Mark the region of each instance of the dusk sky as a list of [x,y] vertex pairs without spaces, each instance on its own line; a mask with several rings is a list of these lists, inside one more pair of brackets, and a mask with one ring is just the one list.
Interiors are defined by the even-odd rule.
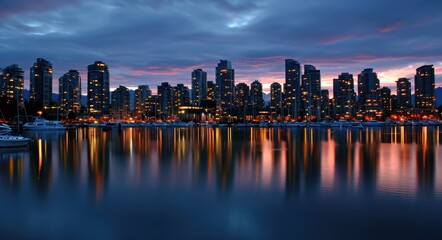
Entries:
[[[322,88],[332,90],[332,80],[342,72],[351,72],[357,82],[357,74],[365,68],[374,68],[383,86],[389,86],[395,91],[395,81],[401,77],[413,78],[417,67],[427,64],[434,64],[436,72],[436,86],[442,86],[440,73],[442,68],[442,0],[413,0],[393,1],[377,0],[365,1],[331,0],[292,1],[282,0],[241,1],[237,0],[155,0],[151,1],[133,0],[103,0],[97,1],[75,0],[64,1],[58,0],[13,0],[0,3],[0,68],[16,63],[25,70],[25,87],[29,87],[29,69],[39,56],[53,63],[54,73],[53,91],[58,93],[58,78],[70,69],[79,69],[82,75],[82,92],[86,93],[86,79],[87,65],[99,60],[109,64],[111,79],[111,89],[123,85],[132,89],[142,84],[148,84],[155,93],[157,86],[166,80],[173,85],[180,83],[190,86],[190,74],[193,69],[200,68],[208,72],[208,80],[214,81],[214,70],[220,59],[230,60],[235,70],[235,81],[250,83],[257,79],[263,83],[264,91],[268,93],[271,82],[284,83],[284,59],[292,58],[304,64],[312,64],[322,71]],[[411,85],[414,92],[414,79]]]

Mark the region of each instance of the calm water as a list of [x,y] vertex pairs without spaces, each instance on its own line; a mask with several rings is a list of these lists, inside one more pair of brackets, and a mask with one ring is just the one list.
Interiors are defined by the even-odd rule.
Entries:
[[0,239],[418,239],[442,239],[442,138],[437,127],[399,128],[352,130],[309,129],[164,128],[115,130],[106,132],[93,128],[64,132],[29,132],[24,134],[35,139],[27,150],[0,151]]

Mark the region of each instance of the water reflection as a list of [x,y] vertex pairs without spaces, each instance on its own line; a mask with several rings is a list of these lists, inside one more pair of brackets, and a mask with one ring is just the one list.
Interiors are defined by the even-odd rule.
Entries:
[[183,189],[194,188],[223,193],[272,191],[300,199],[308,195],[330,197],[334,195],[411,198],[422,196],[429,198],[441,195],[441,184],[437,184],[442,177],[442,169],[436,161],[440,156],[440,136],[438,127],[407,128],[395,128],[357,130],[345,129],[277,129],[197,128],[178,128],[126,129],[120,132],[93,128],[64,132],[31,132],[26,135],[35,139],[28,151],[0,153],[0,178],[11,184],[19,185],[28,177],[32,183],[32,188],[41,197],[48,197],[53,189],[61,186],[81,192],[84,186],[91,192],[94,199],[100,201],[108,191],[124,188],[152,188]]

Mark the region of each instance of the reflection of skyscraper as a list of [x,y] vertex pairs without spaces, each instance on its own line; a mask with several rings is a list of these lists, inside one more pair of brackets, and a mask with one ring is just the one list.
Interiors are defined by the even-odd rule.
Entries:
[[285,72],[284,95],[284,111],[293,118],[297,118],[298,114],[298,110],[300,107],[300,94],[301,90],[300,87],[301,67],[300,63],[292,59],[285,59]]
[[420,67],[416,69],[415,82],[415,107],[420,109],[427,110],[432,110],[435,106],[435,78],[433,65],[426,65]]
[[37,61],[30,70],[30,102],[34,105],[40,107],[45,107],[49,106],[52,100],[52,72],[53,74],[52,64],[46,60],[42,58],[38,58]]
[[109,146],[110,140],[108,134],[101,137],[96,137],[97,133],[97,129],[93,129],[88,132],[87,157],[89,174],[89,178],[90,186],[91,190],[95,193],[96,200],[101,200],[101,198],[105,189],[108,178],[110,153]]
[[272,115],[281,115],[282,113],[281,108],[282,110],[282,102],[283,104],[282,97],[282,91],[281,86],[279,83],[275,82],[271,84],[270,89],[270,111]]
[[348,73],[341,73],[338,78],[333,80],[333,93],[335,101],[334,109],[335,117],[338,118],[347,118],[345,119],[351,118],[355,116],[355,107],[356,95],[354,89],[354,82],[353,75]]
[[74,133],[70,132],[66,133],[66,138],[59,138],[60,145],[57,159],[59,159],[58,163],[59,169],[67,178],[71,184],[76,185],[79,183],[81,175],[81,166],[83,158],[82,153],[86,144],[84,141],[87,137],[87,131],[79,131]]
[[[435,143],[433,139],[433,129],[426,128],[418,129],[419,135],[416,154],[417,174],[418,179],[417,180],[418,192],[427,196],[434,193],[435,177],[435,159],[436,161],[435,151],[436,151],[434,147]],[[438,136],[439,132],[435,130]]]
[[399,78],[397,82],[397,105],[399,113],[404,113],[406,110],[411,108],[411,84],[408,78]]
[[61,77],[59,79],[59,97],[60,111],[62,115],[66,116],[70,113],[78,114],[80,110],[81,106],[81,77],[78,70],[70,70]]
[[361,142],[359,156],[361,169],[360,174],[360,179],[361,183],[359,184],[362,190],[367,192],[372,193],[376,191],[376,180],[379,164],[379,149],[380,139],[382,136],[380,131],[370,129],[362,133]]
[[191,99],[192,105],[200,106],[202,101],[207,99],[207,73],[201,69],[194,69],[191,76],[192,78],[192,95]]
[[224,60],[220,60],[216,68],[216,88],[215,95],[217,103],[217,110],[219,115],[218,117],[222,120],[226,120],[227,117],[232,114],[234,99],[234,85],[235,87],[234,78],[234,69],[233,69],[230,61]]
[[307,191],[311,193],[319,190],[321,179],[321,151],[318,150],[321,148],[321,141],[318,130],[304,128],[300,129],[291,130],[285,135],[286,139],[281,139],[286,141],[287,146],[293,146],[287,149],[286,156],[286,166],[287,170],[286,177],[286,190],[288,194],[300,194]]
[[89,114],[99,117],[109,113],[110,100],[109,77],[109,73],[108,66],[104,63],[100,61],[96,61],[95,63],[88,66],[88,92],[87,97]]
[[335,185],[338,187],[342,186],[351,187],[354,182],[359,179],[353,179],[354,174],[349,174],[349,171],[355,171],[354,167],[356,162],[355,151],[356,146],[361,146],[354,143],[355,137],[355,132],[349,131],[350,132],[342,131],[337,131],[333,136],[333,144],[331,140],[326,144],[332,144],[335,146],[334,153],[335,151],[334,160],[334,169]]

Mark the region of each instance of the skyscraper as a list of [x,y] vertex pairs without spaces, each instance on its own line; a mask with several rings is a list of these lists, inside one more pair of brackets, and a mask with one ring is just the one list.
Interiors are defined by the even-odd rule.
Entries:
[[173,96],[174,92],[172,87],[168,82],[164,82],[159,86],[158,87],[158,92],[157,90],[158,96],[158,108],[157,112],[162,119],[165,119],[173,114]]
[[147,97],[145,101],[145,107],[147,116],[152,117],[154,117],[154,120],[156,120],[158,116],[159,107],[159,100],[158,95],[151,95]]
[[184,86],[184,84],[177,84],[177,86],[173,88],[173,95],[174,93],[173,100],[173,105],[174,107],[173,112],[174,114],[178,114],[178,108],[181,106],[189,106],[190,104],[190,99],[189,90],[187,86]]
[[281,84],[275,82],[271,84],[270,89],[270,111],[273,117],[274,116],[281,115],[282,113],[282,103],[283,105],[282,93]]
[[310,120],[311,119],[319,119],[321,110],[320,111],[321,101],[321,82],[320,70],[318,70],[312,65],[304,65],[304,73],[302,76],[302,99],[303,111],[305,115],[306,119]]
[[320,119],[322,120],[328,118],[330,115],[330,107],[329,91],[326,89],[322,89],[321,92],[321,107],[320,105],[321,112]]
[[356,96],[354,88],[354,82],[353,75],[348,73],[341,73],[338,78],[333,80],[333,84],[334,106],[334,113],[336,118],[342,118],[347,119],[351,118],[355,116],[356,108]]
[[60,114],[63,116],[68,116],[69,113],[78,114],[80,110],[81,106],[81,77],[78,70],[70,70],[61,77],[59,79],[59,94]]
[[192,95],[191,102],[192,100],[192,105],[200,106],[202,101],[207,99],[207,73],[201,69],[194,69],[191,76],[192,78]]
[[38,108],[48,107],[52,101],[52,83],[53,73],[52,64],[48,61],[42,58],[37,58],[37,60],[34,64],[30,69],[30,100],[31,104]]
[[215,90],[217,105],[217,112],[219,120],[228,120],[227,117],[231,115],[233,110],[234,98],[234,85],[235,87],[234,78],[234,69],[233,69],[230,61],[224,60],[220,60],[216,68],[216,92]]
[[362,71],[358,76],[358,104],[362,115],[376,116],[380,111],[380,93],[378,90],[380,86],[379,80],[376,73],[374,72],[372,68],[367,68]]
[[211,101],[215,101],[215,97],[216,85],[213,81],[207,81],[207,100]]
[[237,111],[235,115],[237,115],[239,120],[240,120],[244,121],[248,112],[250,96],[250,90],[249,86],[245,83],[238,83],[235,87],[235,107],[236,111]]
[[434,109],[435,105],[435,75],[433,65],[425,65],[416,69],[415,82],[415,107],[419,109],[426,110],[430,110]]
[[23,105],[24,101],[24,71],[20,68],[19,68],[17,64],[13,64],[3,69],[3,73],[0,79],[1,81],[0,87],[1,91],[0,96],[4,99],[4,103],[9,104],[15,104],[19,103],[19,105]]
[[391,89],[387,87],[382,87],[380,90],[380,107],[383,113],[384,117],[389,117],[389,116],[392,112],[392,107],[393,107],[391,95]]
[[146,108],[146,100],[150,95],[151,97],[152,93],[148,85],[140,85],[135,91],[134,95],[135,99],[135,115],[139,117],[143,117],[146,113],[147,109]]
[[252,114],[254,117],[260,113],[258,112],[264,108],[264,101],[263,97],[262,84],[257,80],[256,79],[253,83],[252,81],[250,95],[252,107]]
[[300,98],[301,88],[300,84],[301,72],[301,67],[300,63],[292,59],[285,59],[285,76],[284,91],[283,95],[284,99],[284,112],[293,118],[297,118],[298,114],[298,111],[300,107]]
[[88,66],[88,91],[87,96],[88,100],[87,107],[90,115],[98,117],[102,116],[109,113],[110,100],[109,77],[109,72],[108,67],[105,63],[100,61],[96,61],[95,63]]
[[128,88],[120,85],[119,87],[115,89],[112,93],[112,112],[114,117],[121,120],[130,115],[130,93]]
[[396,80],[397,86],[397,104],[398,112],[400,113],[404,113],[409,109],[412,107],[411,104],[411,84],[408,78],[399,78],[397,82]]

